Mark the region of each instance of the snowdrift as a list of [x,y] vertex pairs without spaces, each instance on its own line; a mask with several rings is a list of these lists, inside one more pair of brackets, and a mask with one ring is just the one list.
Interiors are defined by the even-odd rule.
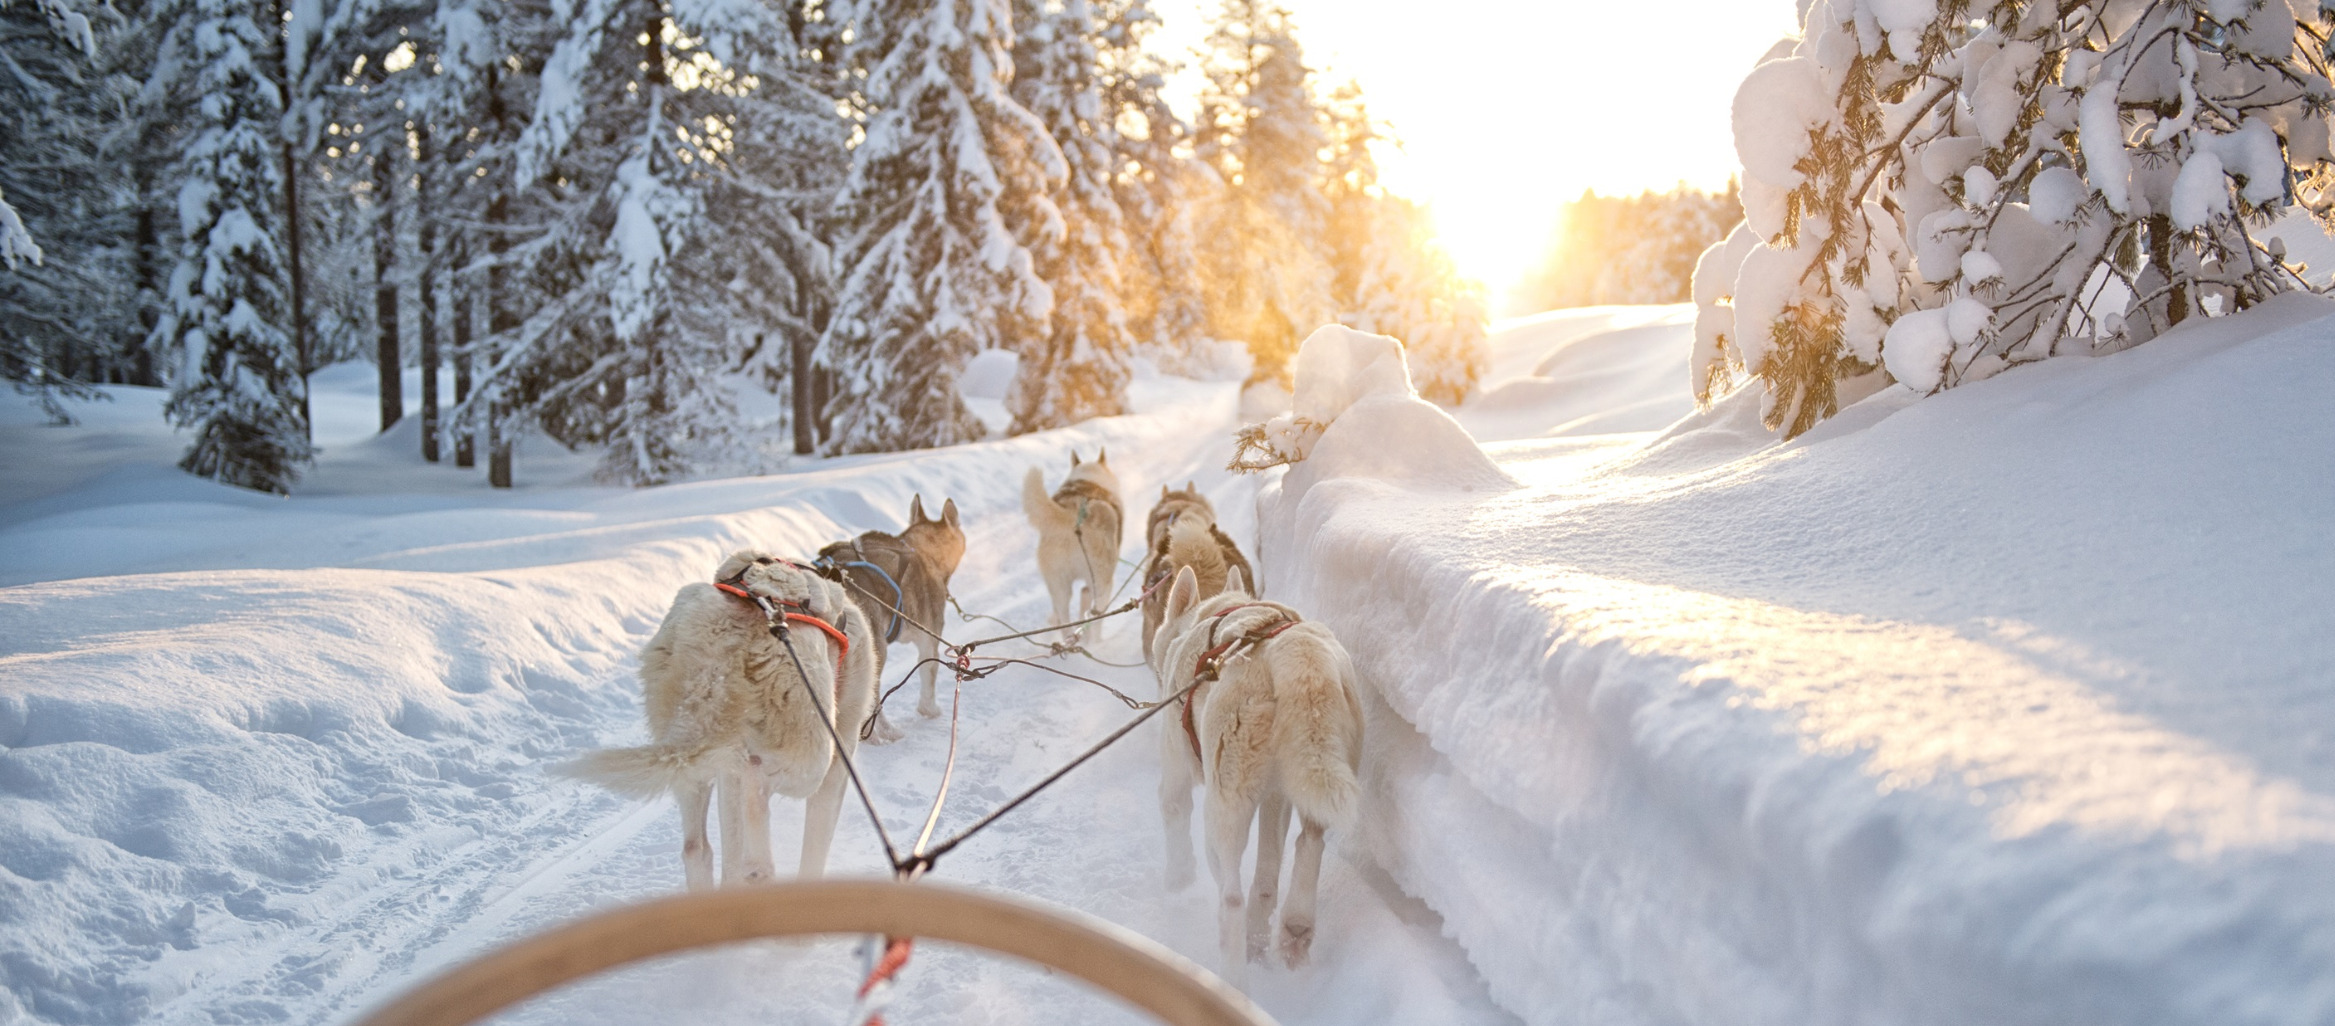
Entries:
[[[1532,1023],[2327,1023],[2335,1013],[2335,765],[2324,731],[2335,712],[2335,647],[2323,627],[2335,586],[2335,462],[2323,383],[2335,379],[2335,323],[2327,300],[2298,294],[2110,357],[2052,361],[1916,403],[1903,388],[1882,392],[1789,446],[1755,431],[1756,402],[1737,395],[1656,434],[1487,446],[1517,488],[1475,491],[1387,481],[1353,465],[1299,463],[1259,494],[1267,590],[1332,625],[1352,651],[1375,702],[1360,847],[1442,916],[1503,1005]],[[1419,445],[1411,426],[1354,403],[1316,448]]]

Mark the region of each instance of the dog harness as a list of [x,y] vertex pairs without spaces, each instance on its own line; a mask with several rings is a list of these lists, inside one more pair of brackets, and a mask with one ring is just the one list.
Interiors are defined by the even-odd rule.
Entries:
[[[803,604],[789,600],[770,599],[752,594],[742,586],[743,574],[742,570],[739,575],[727,580],[718,580],[713,583],[717,589],[740,599],[759,605],[766,601],[786,611],[772,617],[787,622],[800,623],[821,631],[831,638],[837,646],[836,664],[838,678],[842,676],[850,645],[848,637],[831,623],[809,613]],[[788,560],[762,558],[757,563],[781,562],[795,569],[812,572],[810,568]]]
[[[1303,620],[1295,611],[1276,603],[1250,602],[1228,607],[1210,616],[1209,639],[1211,646],[1202,653],[1195,664],[1194,679],[1201,682],[1181,699],[1181,722],[1201,770],[1201,779],[1205,781],[1205,758],[1195,724],[1196,698],[1206,683],[1218,680],[1224,662],[1239,651],[1255,647],[1279,635]],[[1225,617],[1237,611],[1250,608],[1262,608],[1274,611],[1278,619],[1261,622],[1239,635],[1218,643],[1217,633]]]
[[[861,567],[873,572],[890,588],[893,598],[889,606],[891,613],[885,639],[887,644],[897,641],[903,621],[901,606],[904,601],[904,591],[895,578],[880,566],[865,559],[865,554],[856,539],[850,543],[854,553],[863,557],[857,560],[839,561],[823,553],[813,564],[822,570],[821,575],[840,580],[844,568]],[[822,571],[832,567],[836,573],[830,575]]]

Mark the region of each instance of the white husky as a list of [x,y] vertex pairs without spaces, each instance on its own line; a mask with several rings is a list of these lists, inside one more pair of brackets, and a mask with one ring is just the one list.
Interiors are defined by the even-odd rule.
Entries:
[[[1163,764],[1160,798],[1168,852],[1168,883],[1181,888],[1193,875],[1190,824],[1192,786],[1205,786],[1204,830],[1211,873],[1219,892],[1220,941],[1224,976],[1238,986],[1248,960],[1262,961],[1267,948],[1289,816],[1294,808],[1301,824],[1280,931],[1280,953],[1291,968],[1305,963],[1313,939],[1318,881],[1326,830],[1348,827],[1356,813],[1363,721],[1350,658],[1326,626],[1304,621],[1285,606],[1252,600],[1235,571],[1222,594],[1202,600],[1194,570],[1188,565],[1177,568],[1151,658],[1165,698],[1199,678],[1204,681],[1181,708],[1170,709],[1161,733]],[[1257,864],[1244,920],[1240,873],[1251,820],[1258,823]]]
[[1070,471],[1061,486],[1048,495],[1041,469],[1032,467],[1025,477],[1023,503],[1028,520],[1038,532],[1037,563],[1052,600],[1052,625],[1069,623],[1072,589],[1083,581],[1086,590],[1085,611],[1078,619],[1103,612],[1117,567],[1123,520],[1118,483],[1107,462],[1107,452],[1084,464],[1073,451]]
[[[875,663],[880,643],[865,615],[841,589],[808,569],[752,551],[739,551],[722,562],[714,578],[723,585],[769,601],[785,615],[801,674],[756,601],[702,582],[683,586],[640,660],[651,744],[590,753],[571,768],[619,793],[648,797],[675,794],[683,817],[683,861],[688,889],[705,890],[715,882],[707,833],[707,805],[718,780],[721,794],[722,880],[728,884],[769,881],[774,873],[769,824],[769,796],[808,797],[800,871],[806,879],[822,876],[847,781],[843,760],[856,749],[860,726],[873,714],[877,689]],[[842,749],[820,721],[822,709],[832,717]]]

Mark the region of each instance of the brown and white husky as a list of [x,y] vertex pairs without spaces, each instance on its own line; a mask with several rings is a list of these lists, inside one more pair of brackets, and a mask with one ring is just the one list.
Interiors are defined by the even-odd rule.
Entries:
[[[1099,452],[1095,460],[1083,463],[1073,451],[1070,470],[1063,483],[1049,495],[1041,469],[1032,467],[1025,477],[1023,503],[1028,520],[1038,532],[1037,563],[1051,599],[1053,626],[1102,612],[1112,588],[1122,534],[1123,517],[1118,482],[1107,462],[1107,452]],[[1072,589],[1081,584],[1085,586],[1085,612],[1071,616]]]
[[[881,678],[886,644],[903,639],[914,644],[923,663],[919,713],[929,718],[940,714],[936,696],[937,656],[942,639],[930,632],[940,630],[949,596],[949,580],[965,553],[966,540],[953,499],[945,500],[938,518],[927,517],[919,496],[913,497],[907,526],[896,535],[870,530],[849,541],[833,543],[820,550],[820,559],[842,571],[850,597],[868,617],[878,637],[876,671]],[[868,740],[879,745],[897,740],[904,735],[886,719],[880,707]]]

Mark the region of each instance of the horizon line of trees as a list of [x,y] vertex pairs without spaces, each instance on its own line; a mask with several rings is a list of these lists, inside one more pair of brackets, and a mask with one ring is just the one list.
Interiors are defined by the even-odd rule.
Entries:
[[[1206,79],[1196,116],[1181,119],[1160,95],[1172,66],[1143,45],[1158,19],[1138,0],[16,0],[0,11],[0,303],[0,369],[58,416],[104,381],[168,387],[168,416],[194,436],[182,468],[239,486],[285,493],[312,458],[306,375],[327,363],[368,354],[380,366],[383,429],[403,413],[402,370],[420,366],[422,457],[488,465],[490,481],[510,485],[513,436],[530,426],[566,445],[600,447],[605,480],[646,485],[756,459],[771,434],[790,427],[796,452],[846,453],[954,444],[985,434],[956,391],[957,372],[980,350],[1015,350],[1021,370],[1007,399],[1015,434],[1123,411],[1131,359],[1183,362],[1213,338],[1245,341],[1257,380],[1282,380],[1298,339],[1335,320],[1404,338],[1423,391],[1456,403],[1483,363],[1483,300],[1436,245],[1422,210],[1380,188],[1368,146],[1383,135],[1353,86],[1326,90],[1306,62],[1288,11],[1256,0],[1225,0],[1199,63]],[[794,394],[776,424],[741,412],[753,392]]]
[[1711,192],[1680,183],[1667,191],[1642,190],[1637,196],[1603,196],[1590,189],[1565,206],[1542,261],[1512,291],[1520,310],[1535,311],[1595,305],[1684,303],[1690,300],[1692,271],[1703,250],[1725,238],[1743,218],[1736,182],[1731,179],[1723,191]]

